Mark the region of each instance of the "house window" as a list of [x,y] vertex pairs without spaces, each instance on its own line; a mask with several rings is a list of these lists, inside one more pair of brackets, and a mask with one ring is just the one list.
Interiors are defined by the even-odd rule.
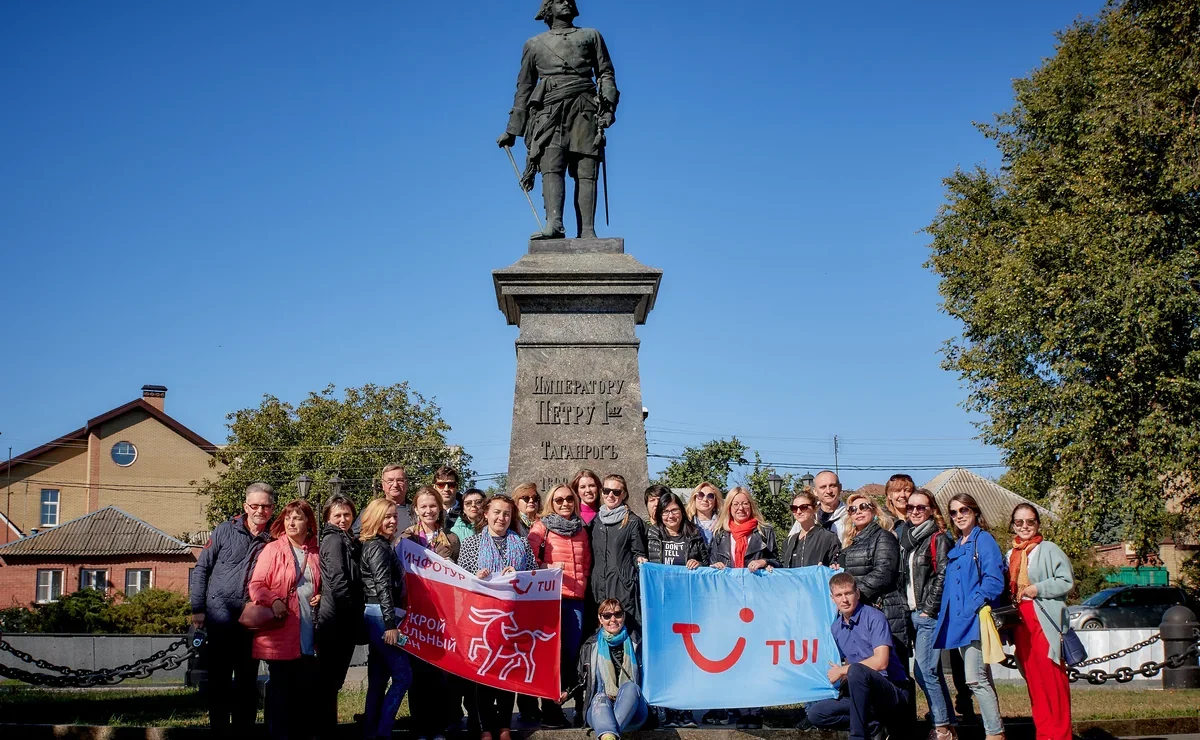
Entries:
[[40,507],[40,527],[54,527],[58,525],[59,521],[59,507],[60,491],[56,489],[41,489]]
[[126,596],[133,596],[143,590],[151,587],[151,569],[127,569],[125,573],[125,592]]
[[36,602],[43,603],[56,601],[62,596],[63,570],[39,570],[37,572]]
[[92,589],[104,591],[107,591],[107,570],[103,569],[82,569],[80,577],[80,590]]
[[123,467],[127,467],[133,464],[137,457],[137,449],[133,444],[126,441],[121,441],[113,445],[111,452],[111,457],[114,463]]

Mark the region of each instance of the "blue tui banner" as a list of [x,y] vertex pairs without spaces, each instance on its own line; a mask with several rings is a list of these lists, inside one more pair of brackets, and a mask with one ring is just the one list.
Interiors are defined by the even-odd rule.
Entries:
[[699,709],[777,706],[837,697],[826,676],[829,666],[840,661],[830,630],[837,611],[829,595],[828,582],[834,571],[822,566],[756,572],[740,569],[687,568],[647,563],[640,566],[644,675],[643,691],[648,704],[677,709]]

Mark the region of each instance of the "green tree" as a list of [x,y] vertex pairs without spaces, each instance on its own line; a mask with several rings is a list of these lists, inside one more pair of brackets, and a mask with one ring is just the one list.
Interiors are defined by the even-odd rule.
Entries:
[[12,606],[0,610],[0,633],[12,633],[35,632],[40,631],[40,620],[37,612],[32,609],[21,606]]
[[257,408],[242,409],[228,414],[229,443],[219,454],[220,461],[229,466],[214,478],[203,481],[199,493],[211,497],[208,509],[209,522],[215,524],[241,512],[245,487],[259,480],[272,484],[283,502],[299,496],[295,482],[302,473],[314,480],[309,496],[313,500],[326,498],[330,478],[336,473],[344,482],[343,489],[360,507],[375,496],[374,481],[381,468],[390,461],[406,465],[411,489],[431,480],[434,469],[445,463],[458,467],[464,480],[471,479],[470,458],[461,448],[448,446],[445,437],[451,427],[441,418],[439,406],[409,389],[407,382],[388,386],[367,385],[345,389],[344,398],[336,398],[334,385],[310,394],[297,407],[267,394]]
[[58,600],[38,607],[38,631],[53,633],[79,633],[114,632],[109,611],[112,601],[102,592],[95,589],[85,589],[74,593],[65,595]]
[[109,607],[107,617],[114,631],[123,633],[140,634],[181,634],[187,632],[190,621],[190,605],[186,598],[178,593],[156,588],[149,588],[143,590],[121,603],[114,603]]
[[755,450],[753,468],[743,483],[754,495],[762,516],[770,523],[774,524],[780,551],[794,520],[790,508],[792,499],[801,486],[799,478],[790,474],[781,475],[782,482],[778,496],[773,496],[770,491],[769,480],[770,476],[777,473],[772,467],[763,467],[760,454]]
[[1102,514],[1114,505],[1124,513],[1125,534],[1143,555],[1156,547],[1165,525],[1164,483],[1181,480],[1190,483],[1180,505],[1195,512],[1199,500],[1194,482],[1200,463],[1200,239],[1200,7],[1192,0],[1132,0],[1110,3],[1097,19],[1079,21],[1058,35],[1057,51],[1027,78],[1014,82],[1015,106],[979,129],[1000,148],[1004,164],[998,171],[960,170],[945,180],[947,202],[927,231],[932,237],[930,267],[939,277],[944,311],[964,323],[963,335],[946,344],[944,367],[960,374],[970,392],[965,406],[983,415],[981,439],[1002,449],[1018,489],[1053,495],[1061,512],[1073,512],[1062,532],[1064,547],[1078,557],[1099,531],[1111,527]]
[[699,447],[686,447],[678,459],[672,460],[654,482],[674,488],[693,488],[706,480],[724,490],[728,489],[728,479],[734,467],[749,464],[744,455],[749,449],[735,437],[728,440],[721,439],[708,442]]

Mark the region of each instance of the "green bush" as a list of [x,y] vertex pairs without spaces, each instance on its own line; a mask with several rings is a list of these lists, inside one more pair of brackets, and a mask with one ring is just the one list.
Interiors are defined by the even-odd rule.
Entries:
[[190,609],[187,599],[178,593],[161,589],[146,589],[127,599],[122,596],[110,598],[99,591],[89,589],[63,596],[59,601],[27,608],[18,606],[0,610],[0,632],[158,634],[181,634],[187,632],[190,619]]
[[150,588],[142,591],[122,603],[114,604],[109,607],[108,616],[115,632],[142,634],[179,634],[187,632],[191,613],[189,602],[180,594],[162,589]]

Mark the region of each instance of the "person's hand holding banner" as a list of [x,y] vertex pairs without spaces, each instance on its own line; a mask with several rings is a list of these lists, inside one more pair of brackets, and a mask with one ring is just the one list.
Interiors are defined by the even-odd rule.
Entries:
[[400,628],[407,639],[404,649],[417,657],[461,677],[496,688],[558,701],[560,693],[559,643],[562,570],[514,571],[510,568],[488,580],[481,579],[406,538],[399,547],[406,574],[409,613]]

